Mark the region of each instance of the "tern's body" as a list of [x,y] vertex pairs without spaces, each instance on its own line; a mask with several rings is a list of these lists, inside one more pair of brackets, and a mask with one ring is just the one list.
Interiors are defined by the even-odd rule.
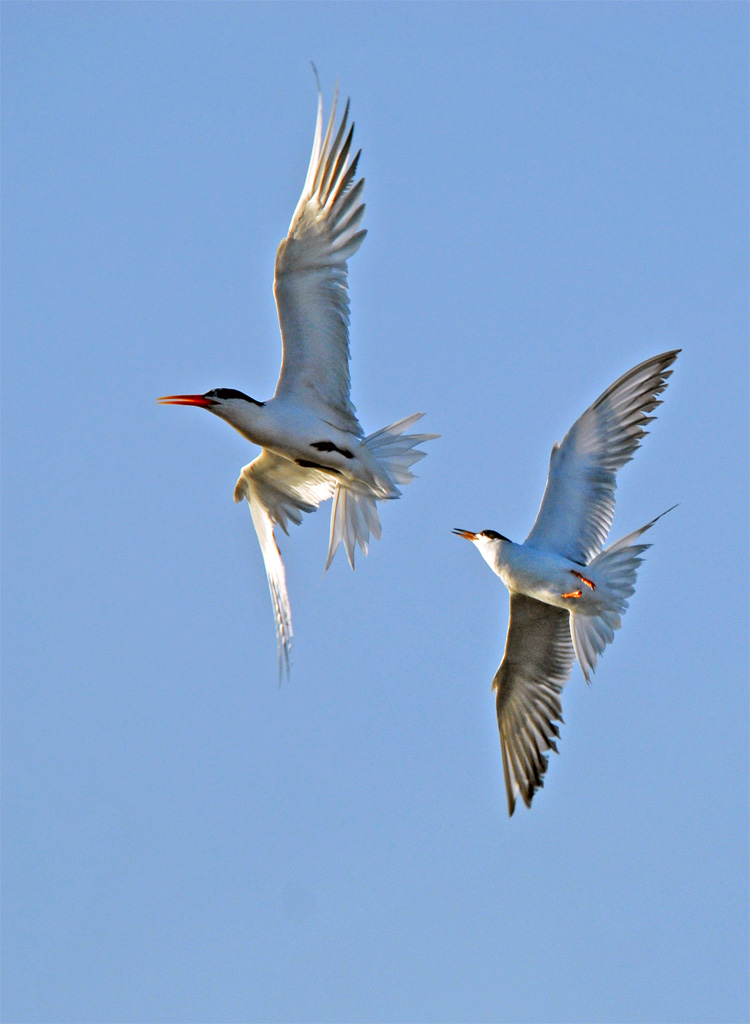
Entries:
[[243,468],[235,488],[235,501],[247,499],[263,555],[275,617],[280,666],[288,666],[293,631],[284,568],[273,531],[276,524],[286,531],[289,521],[300,524],[303,513],[312,511],[328,498],[333,499],[327,568],[342,541],[352,568],[357,543],[366,555],[371,535],[379,539],[381,530],[376,502],[399,497],[399,487],[414,479],[409,467],[425,455],[416,446],[436,435],[404,433],[423,415],[419,412],[366,437],[350,399],[347,271],[349,258],[356,253],[366,233],[360,227],[365,208],[361,200],[365,179],[355,180],[359,153],[350,157],[353,124],[347,132],[348,102],[338,129],[334,134],[335,100],[325,134],[320,90],[316,128],[308,173],[287,234],[277,251],[274,288],[283,343],[281,372],[274,397],[262,402],[234,389],[216,389],[201,395],[174,395],[159,400],[165,403],[198,406],[222,418],[263,451],[255,460]]
[[285,396],[261,402],[229,400],[211,410],[224,419],[249,441],[303,468],[320,469],[338,480],[370,490],[380,498],[397,497],[399,493],[383,468],[362,444],[362,436],[350,430],[341,429],[332,424],[311,408]]
[[[537,549],[507,540],[502,540],[491,545],[477,545],[486,561],[503,582],[509,591],[527,596],[545,604],[570,610],[572,600],[577,614],[596,615],[607,606],[606,593],[606,581],[596,567],[585,567],[585,573],[590,585],[580,586],[580,577],[584,571],[583,566],[553,551]],[[562,596],[579,590],[581,594],[576,598]]]
[[504,658],[493,680],[509,811],[512,815],[518,794],[529,807],[535,791],[542,786],[549,750],[555,750],[561,719],[560,695],[576,657],[588,682],[605,647],[611,642],[634,591],[638,567],[649,544],[636,543],[656,519],[606,548],[602,549],[614,516],[616,473],[633,456],[663,392],[678,352],[673,351],[648,359],[622,376],[586,410],[552,451],[548,482],[536,522],[524,543],[515,543],[491,529],[476,533],[465,530],[453,531],[471,541],[510,592],[511,615]]

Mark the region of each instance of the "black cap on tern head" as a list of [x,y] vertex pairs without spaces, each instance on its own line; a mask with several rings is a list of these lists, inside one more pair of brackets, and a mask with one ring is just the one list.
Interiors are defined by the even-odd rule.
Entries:
[[490,529],[482,530],[480,535],[488,538],[488,539],[505,541],[511,543],[509,539],[503,535],[495,531]]
[[263,404],[252,398],[239,390],[228,388],[216,388],[206,393],[204,397],[208,399],[217,399],[221,400],[238,399],[246,401],[258,405]]

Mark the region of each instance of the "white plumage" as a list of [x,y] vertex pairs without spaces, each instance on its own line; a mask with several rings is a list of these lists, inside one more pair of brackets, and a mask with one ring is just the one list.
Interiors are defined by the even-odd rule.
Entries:
[[453,532],[472,541],[510,592],[510,621],[504,658],[493,680],[509,811],[512,815],[519,792],[527,806],[543,783],[549,749],[556,750],[557,722],[562,722],[560,695],[576,656],[588,682],[598,657],[613,639],[634,588],[642,554],[651,545],[636,543],[658,518],[602,550],[614,517],[616,474],[638,448],[668,380],[679,349],[650,358],[620,377],[578,418],[561,443],[552,448],[548,481],[535,524],[523,544],[516,544],[492,530],[475,533],[458,529]]
[[306,179],[287,234],[277,251],[274,289],[283,344],[281,372],[274,397],[263,403],[233,389],[216,389],[205,394],[165,396],[159,402],[203,407],[224,419],[248,439],[264,448],[260,455],[242,470],[235,489],[235,500],[247,499],[263,555],[275,617],[280,669],[288,669],[293,631],[285,571],[274,533],[275,524],[286,532],[289,522],[300,524],[304,513],[313,511],[327,498],[333,499],[327,568],[342,541],[353,569],[356,544],[367,555],[370,537],[380,538],[381,528],[376,502],[399,497],[399,487],[414,479],[409,467],[427,454],[416,446],[439,435],[404,433],[422,416],[420,412],[365,437],[350,398],[347,261],[358,250],[367,232],[360,227],[366,206],[361,201],[364,179],[354,182],[360,153],[350,156],[354,126],[348,127],[349,102],[334,135],[336,98],[324,133],[322,94],[318,85],[318,110],[313,147]]

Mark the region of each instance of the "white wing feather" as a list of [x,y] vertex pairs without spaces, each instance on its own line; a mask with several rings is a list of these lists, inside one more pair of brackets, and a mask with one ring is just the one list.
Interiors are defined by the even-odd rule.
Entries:
[[283,360],[275,397],[293,399],[295,403],[309,406],[333,425],[361,437],[363,433],[350,398],[349,353],[349,302],[347,286],[347,260],[357,251],[367,231],[358,229],[366,208],[360,201],[365,179],[361,179],[352,187],[360,153],[349,159],[354,125],[346,132],[349,105],[348,101],[335,138],[333,134],[336,99],[323,137],[323,108],[320,90],[314,143],[306,181],[293,216],[287,238],[282,241],[277,253],[274,289],[283,343]]
[[662,403],[657,396],[662,393],[672,372],[669,368],[679,354],[678,349],[648,359],[626,373],[607,389],[576,421],[563,440],[552,449],[548,482],[535,523],[525,542],[528,546],[553,551],[582,564],[588,564],[600,551],[609,532],[614,514],[617,471],[632,458],[646,432],[645,427],[654,417],[647,415]]
[[314,511],[321,503],[332,495],[335,485],[330,476],[315,469],[304,468],[291,461],[265,449],[254,461],[243,468],[235,489],[235,501],[247,499],[263,557],[273,606],[279,658],[279,671],[289,671],[291,643],[293,634],[292,621],[284,566],[274,535],[274,525],[278,524],[286,533],[289,521],[300,525],[303,513]]
[[567,610],[548,605],[518,593],[511,593],[510,606],[511,614],[504,657],[493,681],[509,812],[513,814],[518,793],[529,807],[534,793],[542,784],[548,760],[545,752],[556,749],[555,739],[560,735],[555,721],[562,721],[560,694],[570,674],[575,655],[571,635],[569,614]]

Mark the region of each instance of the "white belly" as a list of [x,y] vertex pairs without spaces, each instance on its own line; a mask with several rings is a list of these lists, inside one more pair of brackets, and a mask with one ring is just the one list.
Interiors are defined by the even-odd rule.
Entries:
[[502,558],[495,570],[511,592],[521,593],[547,604],[588,614],[598,614],[602,606],[597,590],[597,580],[591,570],[555,553],[515,544],[503,545]]

